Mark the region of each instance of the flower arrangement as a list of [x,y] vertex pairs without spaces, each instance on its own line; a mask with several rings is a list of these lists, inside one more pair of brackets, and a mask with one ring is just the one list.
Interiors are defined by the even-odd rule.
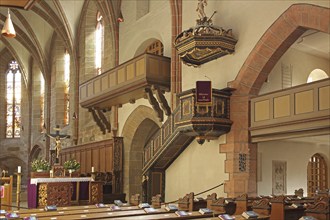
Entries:
[[36,158],[38,159],[34,159],[31,164],[32,171],[46,171],[50,170],[51,167],[48,161],[44,160],[46,159]]
[[69,170],[78,170],[80,167],[80,163],[78,162],[74,159],[69,159],[71,160],[65,161],[63,165],[64,169]]

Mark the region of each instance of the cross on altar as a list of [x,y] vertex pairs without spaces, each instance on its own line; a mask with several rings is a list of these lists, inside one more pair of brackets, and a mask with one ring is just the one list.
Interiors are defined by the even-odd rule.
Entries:
[[63,140],[67,138],[70,138],[70,135],[66,135],[60,134],[60,130],[59,125],[55,125],[57,126],[53,129],[56,131],[55,134],[47,134],[46,132],[46,136],[50,137],[50,138],[54,139],[55,143],[56,159],[55,163],[59,163],[59,156],[60,152],[62,149],[62,145],[61,140]]

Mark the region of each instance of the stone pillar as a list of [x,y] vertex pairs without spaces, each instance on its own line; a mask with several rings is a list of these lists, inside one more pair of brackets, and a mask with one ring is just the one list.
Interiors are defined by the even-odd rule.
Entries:
[[249,128],[250,113],[249,108],[249,96],[233,95],[231,97],[231,119],[233,123],[231,130],[227,135],[227,140],[226,144],[220,145],[220,153],[226,153],[227,157],[225,164],[225,172],[229,174],[229,179],[225,185],[225,191],[228,197],[235,197],[244,193],[246,193],[250,196],[256,195],[257,191],[257,187],[256,183],[257,179],[256,173],[257,163],[257,144],[250,143],[249,132],[248,128]]

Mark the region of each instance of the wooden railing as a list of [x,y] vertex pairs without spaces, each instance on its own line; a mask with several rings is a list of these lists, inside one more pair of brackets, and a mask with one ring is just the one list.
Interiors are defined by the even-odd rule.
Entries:
[[275,92],[259,96],[255,98],[251,99],[251,131],[252,141],[254,142],[278,139],[293,137],[317,135],[329,134],[330,114],[330,79],[328,79],[306,84]]
[[153,86],[158,88],[162,91],[169,91],[170,87],[170,58],[146,53],[134,58],[130,60],[83,83],[79,87],[79,102],[82,107],[87,108],[95,108],[106,109],[112,106],[125,104],[136,100],[145,96],[144,88]]
[[143,174],[152,167],[156,169],[161,169],[163,170],[168,167],[183,150],[196,138],[203,143],[203,141],[217,138],[221,135],[229,132],[231,126],[229,106],[231,92],[227,90],[219,90],[213,89],[212,93],[213,95],[212,105],[208,106],[196,106],[195,96],[196,90],[192,89],[179,94],[180,102],[178,106],[165,122],[160,129],[151,139],[144,148],[143,166]]

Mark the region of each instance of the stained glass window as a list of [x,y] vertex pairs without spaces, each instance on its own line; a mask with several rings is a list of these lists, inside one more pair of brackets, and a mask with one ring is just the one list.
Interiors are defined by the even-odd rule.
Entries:
[[64,58],[65,62],[64,63],[64,80],[65,84],[64,99],[65,100],[64,119],[65,124],[69,124],[69,113],[70,97],[69,92],[70,94],[70,56],[68,52],[66,51]]
[[21,133],[20,126],[21,128],[21,74],[19,68],[19,67],[16,61],[12,61],[9,65],[9,69],[7,73],[6,86],[6,106],[7,110],[6,119],[6,138],[19,138]]
[[43,126],[45,123],[45,109],[44,111],[45,105],[45,82],[44,78],[42,74],[40,74],[40,130],[43,131]]
[[97,14],[97,23],[95,33],[95,65],[97,72],[98,76],[99,75],[101,74],[102,60],[102,55],[103,37],[103,33],[104,33],[103,29],[102,18],[103,18],[99,11]]

